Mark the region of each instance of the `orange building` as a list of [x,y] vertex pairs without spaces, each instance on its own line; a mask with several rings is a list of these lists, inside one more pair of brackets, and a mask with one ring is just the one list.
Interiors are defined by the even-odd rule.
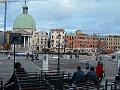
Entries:
[[66,32],[65,37],[65,42],[64,40],[65,44],[64,45],[65,51],[73,52],[73,51],[75,47],[75,40],[74,42],[75,38],[75,37],[73,33],[67,34]]
[[100,53],[106,53],[107,51],[107,45],[106,41],[102,40],[99,40],[98,38],[98,48]]
[[[78,51],[76,52],[83,53],[97,53],[98,51],[97,52],[98,48],[100,49],[102,46],[102,48],[105,47],[105,43],[100,41],[100,40],[97,39],[96,35],[88,35],[83,33],[79,30],[78,30],[74,32],[76,33],[74,34],[65,34],[65,40],[66,44],[65,42],[65,48],[66,52],[69,51],[74,52]],[[99,47],[100,46],[100,48]]]

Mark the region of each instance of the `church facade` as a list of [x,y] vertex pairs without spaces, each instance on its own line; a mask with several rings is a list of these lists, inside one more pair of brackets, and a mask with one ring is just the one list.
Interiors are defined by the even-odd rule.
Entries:
[[[42,36],[36,34],[39,34],[39,32],[36,32],[36,25],[34,20],[32,16],[28,14],[28,5],[27,7],[26,2],[24,6],[23,4],[23,12],[19,15],[17,16],[13,24],[13,33],[20,33],[21,35],[21,41],[22,41],[21,45],[16,45],[16,49],[19,51],[31,51],[42,50],[41,46],[39,45],[42,43],[36,40]],[[48,42],[46,42],[44,46],[48,47],[47,46]],[[46,36],[47,41],[48,40],[48,36]]]

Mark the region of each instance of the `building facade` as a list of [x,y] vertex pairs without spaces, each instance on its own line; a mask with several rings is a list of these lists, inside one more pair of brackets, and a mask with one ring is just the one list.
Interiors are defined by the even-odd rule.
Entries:
[[65,36],[66,46],[65,44],[66,52],[70,49],[71,49],[71,52],[86,53],[96,53],[97,51],[98,45],[98,41],[95,35],[88,35],[83,33],[79,30],[75,31],[75,34],[66,34]]
[[75,41],[75,37],[74,33],[66,33],[65,36],[65,41],[64,48],[65,46],[64,52],[73,52],[73,51],[75,48],[75,43],[74,39]]
[[119,51],[120,49],[120,36],[112,35],[108,35],[110,36],[98,36],[98,38],[101,42],[102,41],[106,42],[106,53],[111,53],[117,51]]
[[[50,32],[50,50],[56,52],[58,52],[58,48],[60,48],[60,51],[63,52],[64,52],[64,38],[65,34],[64,33],[64,29],[51,29]],[[60,34],[60,38],[59,36]],[[60,45],[60,46],[59,47],[59,45]]]
[[21,35],[21,39],[22,43],[20,45],[16,45],[16,50],[21,51],[41,51],[43,47],[48,48],[48,41],[47,43],[48,39],[48,33],[46,32],[37,32],[36,29],[36,25],[34,20],[32,16],[30,14],[29,16],[28,10],[28,6],[25,4],[23,7],[23,13],[22,13],[16,17],[16,18],[13,24],[13,33],[20,33]]
[[3,45],[4,33],[3,31],[0,31],[0,49],[4,48],[3,47]]
[[18,49],[19,52],[20,50],[23,51],[34,51],[35,50],[36,40],[36,25],[34,20],[32,16],[28,14],[28,6],[25,4],[23,7],[23,13],[17,16],[13,24],[13,33],[20,33],[22,37],[22,38],[21,42],[22,41],[21,45],[18,45],[16,49]]
[[35,49],[39,51],[42,52],[43,49],[48,49],[48,41],[49,37],[48,33],[43,31],[40,31],[36,33],[36,46],[38,47]]

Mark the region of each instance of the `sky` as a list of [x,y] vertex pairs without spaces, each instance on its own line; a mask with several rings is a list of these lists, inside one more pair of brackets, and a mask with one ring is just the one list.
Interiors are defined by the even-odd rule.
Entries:
[[[41,1],[35,0],[31,1],[27,0],[27,4],[29,8],[29,13],[34,19],[36,23],[37,29],[37,31],[41,30],[42,31],[51,30],[49,29],[56,28],[61,28],[65,29],[66,32],[73,32],[76,30],[80,30],[84,33],[89,34],[95,33],[104,34],[120,34],[120,10],[119,12],[120,4],[120,0],[39,0]],[[7,8],[7,29],[12,29],[13,23],[17,15],[19,15],[21,12],[22,14],[22,7],[24,4],[24,2],[9,2]],[[4,21],[4,4],[2,3],[0,3],[0,30],[2,30],[4,25],[3,23]],[[23,1],[25,0],[21,0],[19,1]]]

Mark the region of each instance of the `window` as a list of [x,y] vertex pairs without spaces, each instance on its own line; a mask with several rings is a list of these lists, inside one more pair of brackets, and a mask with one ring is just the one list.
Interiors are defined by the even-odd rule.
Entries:
[[31,32],[32,34],[33,36],[33,31]]
[[37,43],[39,43],[39,37],[37,40]]
[[56,41],[57,44],[59,41]]
[[72,38],[73,40],[73,35]]

